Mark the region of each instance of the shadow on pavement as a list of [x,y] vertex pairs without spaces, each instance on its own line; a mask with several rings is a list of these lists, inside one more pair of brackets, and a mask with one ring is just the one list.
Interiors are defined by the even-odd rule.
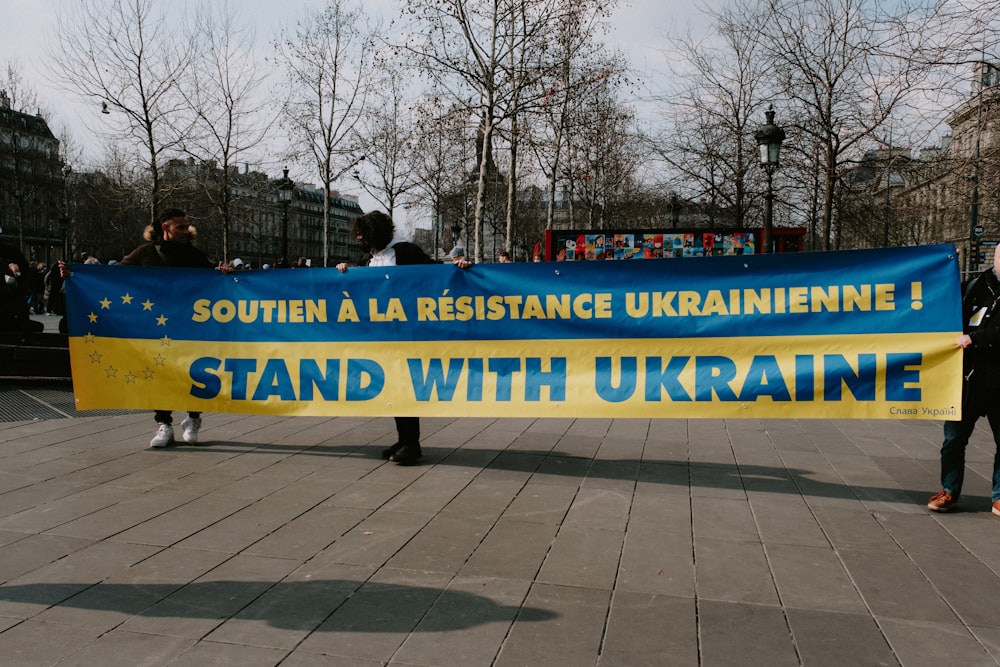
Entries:
[[[170,584],[118,584],[38,583],[0,587],[0,601],[101,611],[110,611],[151,618],[189,618],[258,620],[278,628],[300,631],[405,633],[427,631],[461,630],[492,622],[543,621],[557,617],[554,612],[533,608],[501,605],[485,597],[459,591],[404,585],[344,580],[314,580],[306,582],[215,581],[190,583],[182,586]],[[433,605],[434,609],[420,625],[414,626]]]
[[[649,459],[621,459],[607,460],[571,456],[552,452],[525,450],[456,449],[423,446],[421,465],[447,465],[513,471],[542,475],[552,475],[710,488],[716,488],[869,501],[897,502],[908,499],[922,504],[929,495],[926,489],[918,490],[858,485],[817,479],[813,471],[793,468]],[[282,452],[299,455],[380,459],[384,445],[312,445],[244,443],[230,441],[206,441],[197,447],[183,447],[185,452],[211,451],[241,454],[258,452],[272,454]]]

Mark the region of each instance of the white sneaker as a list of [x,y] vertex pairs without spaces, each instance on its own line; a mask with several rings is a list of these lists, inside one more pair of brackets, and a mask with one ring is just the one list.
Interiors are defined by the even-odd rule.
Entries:
[[163,423],[160,423],[156,433],[150,442],[150,448],[164,448],[174,443],[174,434],[172,425]]
[[199,431],[201,424],[201,418],[193,418],[189,417],[184,419],[181,425],[183,431],[182,435],[184,442],[191,444],[198,444]]

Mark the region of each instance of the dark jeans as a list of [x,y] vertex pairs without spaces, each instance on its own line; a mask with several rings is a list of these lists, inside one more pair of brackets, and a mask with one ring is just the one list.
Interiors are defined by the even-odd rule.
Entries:
[[[965,465],[965,451],[970,437],[980,416],[979,411],[967,406],[963,410],[963,417],[961,421],[947,421],[944,425],[944,439],[941,449],[941,486],[957,499],[961,494],[964,479]],[[986,403],[986,416],[992,430],[996,447],[995,451],[992,478],[992,501],[1000,501],[1000,400],[994,398]]]
[[395,417],[395,421],[398,435],[398,442],[401,444],[419,444],[420,438],[420,431],[419,418],[415,417]]
[[[172,424],[172,411],[166,410],[156,410],[154,417],[156,423]],[[200,412],[189,412],[188,416],[193,419],[199,418],[201,414]]]

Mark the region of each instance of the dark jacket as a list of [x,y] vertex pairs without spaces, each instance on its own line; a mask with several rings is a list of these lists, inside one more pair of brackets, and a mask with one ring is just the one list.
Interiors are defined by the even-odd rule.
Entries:
[[970,379],[970,387],[974,394],[989,394],[990,400],[996,400],[995,392],[1000,388],[1000,311],[1000,283],[992,268],[982,272],[967,283],[963,291],[963,308],[964,330],[972,340],[972,345],[964,351],[964,372]]
[[[419,246],[413,243],[405,241],[401,241],[391,246],[395,253],[395,262],[397,266],[420,264],[431,264],[435,263]],[[367,266],[371,259],[371,255],[367,255],[362,263]]]
[[[42,323],[31,320],[27,300],[27,293],[25,289],[26,275],[29,270],[27,260],[17,247],[10,245],[0,245],[0,331],[15,331],[24,333],[41,331],[44,327]],[[17,278],[9,269],[9,263],[17,264],[21,277]]]
[[189,243],[177,243],[158,239],[152,242],[141,245],[121,260],[120,264],[127,265],[152,266],[164,266],[186,268],[215,268],[203,252]]
[[404,241],[396,244],[394,248],[396,252],[396,259],[397,265],[430,264],[435,263],[420,247],[413,243]]
[[54,262],[45,275],[44,280],[44,298],[50,309],[53,313],[60,315],[65,315],[65,296],[64,281],[60,274],[59,264]]

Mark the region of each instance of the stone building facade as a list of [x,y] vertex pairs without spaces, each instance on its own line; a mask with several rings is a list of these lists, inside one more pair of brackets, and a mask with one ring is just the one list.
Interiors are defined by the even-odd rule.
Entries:
[[970,94],[946,119],[950,132],[938,146],[919,150],[889,146],[867,153],[857,166],[845,174],[843,200],[840,206],[843,248],[953,243],[961,253],[964,272],[975,271],[992,263],[992,249],[1000,240],[1000,65],[979,62],[975,68]]
[[64,256],[66,221],[64,207],[64,182],[63,165],[59,153],[59,144],[42,115],[34,115],[13,109],[7,91],[0,91],[0,242],[17,246],[25,256],[48,264]]

